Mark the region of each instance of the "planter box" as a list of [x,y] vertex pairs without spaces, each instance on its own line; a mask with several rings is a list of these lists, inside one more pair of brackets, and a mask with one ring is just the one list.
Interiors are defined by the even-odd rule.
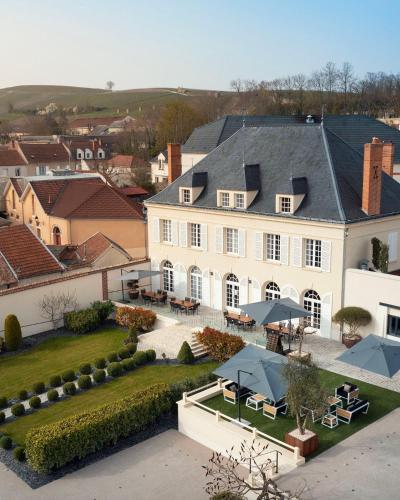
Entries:
[[354,338],[349,338],[345,336],[342,336],[342,342],[347,348],[351,348],[360,341],[362,340],[362,337],[358,335]]
[[304,435],[301,435],[297,428],[293,431],[285,433],[285,442],[290,445],[299,448],[301,456],[305,457],[311,454],[316,451],[319,445],[319,442],[317,434],[309,430],[306,430]]
[[297,351],[293,351],[287,354],[287,358],[288,356],[289,360],[291,359],[295,359],[304,363],[309,363],[311,360],[311,353],[301,351],[301,355],[298,354],[300,353],[296,350]]

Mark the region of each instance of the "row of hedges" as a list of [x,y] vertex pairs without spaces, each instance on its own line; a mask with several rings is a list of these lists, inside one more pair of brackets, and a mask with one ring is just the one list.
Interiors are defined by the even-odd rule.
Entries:
[[114,310],[114,304],[109,300],[104,302],[98,301],[92,303],[90,308],[83,309],[78,311],[73,311],[69,312],[64,315],[64,327],[77,334],[84,334],[94,330],[103,323]]
[[198,342],[205,346],[210,356],[216,361],[221,362],[225,362],[246,346],[242,338],[242,337],[217,330],[209,327],[205,327],[202,332],[198,332],[196,335]]
[[152,329],[156,320],[156,314],[152,311],[139,307],[120,307],[116,309],[115,320],[118,325],[125,327],[132,327],[135,329],[142,331],[147,331]]

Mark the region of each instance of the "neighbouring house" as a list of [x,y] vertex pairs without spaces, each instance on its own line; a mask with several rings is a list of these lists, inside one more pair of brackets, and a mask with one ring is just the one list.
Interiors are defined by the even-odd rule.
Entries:
[[126,187],[120,188],[120,190],[123,194],[129,198],[137,201],[140,202],[146,199],[150,196],[149,192],[145,189],[139,186],[130,186]]
[[[312,313],[309,320],[323,338],[339,338],[339,330],[331,321],[332,315],[344,305],[346,269],[359,267],[365,259],[371,260],[371,238],[376,237],[389,245],[389,272],[400,268],[399,240],[400,222],[400,185],[393,178],[393,163],[396,156],[394,144],[370,137],[362,149],[356,147],[356,138],[349,134],[349,142],[323,124],[311,122],[284,126],[240,128],[192,168],[159,193],[145,201],[149,226],[148,244],[152,270],[160,270],[162,274],[153,278],[153,287],[162,288],[177,297],[189,296],[212,308],[238,310],[240,304],[289,296]],[[392,133],[397,131],[377,122]]]
[[103,145],[101,138],[95,138],[91,139],[84,137],[79,137],[66,140],[61,140],[69,152],[71,160],[71,166],[76,170],[94,170],[101,169],[111,157],[111,153],[110,149],[107,145]]
[[151,179],[152,183],[157,184],[166,184],[168,180],[168,150],[163,150],[165,151],[159,153],[158,156],[154,157],[151,161]]
[[51,170],[58,170],[69,169],[71,165],[70,156],[69,152],[63,144],[59,143],[47,143],[31,142],[33,143],[12,141],[11,146],[11,150],[18,152],[25,162],[28,168],[28,175],[44,175]]
[[131,129],[136,120],[128,115],[123,117],[112,117],[108,116],[102,117],[75,118],[69,125],[69,129],[72,134],[77,135],[87,135],[92,134],[96,135],[111,134],[116,134]]
[[28,164],[28,163],[21,153],[15,149],[0,149],[0,177],[7,177],[5,178],[33,175],[35,175],[36,171],[34,166]]
[[147,161],[133,155],[116,154],[108,161],[107,166],[104,167],[104,171],[113,182],[120,187],[131,186],[136,184],[136,175],[141,169],[148,173],[149,165]]
[[18,180],[11,179],[5,191],[6,211],[10,220],[14,223],[29,225],[32,229],[45,244],[65,245],[70,244],[79,244],[99,231],[123,248],[133,257],[142,257],[146,256],[145,228],[141,205],[125,196],[118,190],[105,183],[103,179],[97,175],[84,174],[62,177],[51,177],[29,178],[27,184],[23,187]]

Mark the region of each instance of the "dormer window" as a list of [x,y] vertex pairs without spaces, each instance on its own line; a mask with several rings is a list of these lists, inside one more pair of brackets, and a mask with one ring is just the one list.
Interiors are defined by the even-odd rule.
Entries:
[[180,191],[180,202],[184,204],[191,204],[192,202],[192,193],[190,188],[181,188]]
[[220,195],[220,203],[221,207],[225,207],[226,208],[230,207],[230,193],[228,192],[221,192]]
[[284,213],[292,213],[292,201],[291,197],[284,196],[280,196],[279,199],[279,212]]
[[235,193],[234,196],[234,204],[235,208],[240,209],[244,209],[245,207],[245,198],[244,193]]

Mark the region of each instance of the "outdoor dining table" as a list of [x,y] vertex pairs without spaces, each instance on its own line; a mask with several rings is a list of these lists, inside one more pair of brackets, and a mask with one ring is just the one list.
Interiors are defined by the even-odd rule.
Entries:
[[249,316],[237,314],[235,313],[228,313],[226,317],[228,317],[244,324],[252,323],[253,322],[253,318],[249,317]]
[[186,312],[190,309],[194,307],[195,303],[194,303],[190,301],[183,300],[179,300],[175,299],[173,302],[178,305],[185,308]]
[[288,327],[283,327],[277,324],[273,323],[269,323],[265,325],[264,324],[264,329],[267,330],[282,334],[283,335],[289,335],[290,332]]
[[145,296],[149,298],[153,301],[158,302],[162,302],[160,301],[164,300],[165,294],[155,292],[151,291],[147,291],[142,293],[142,296]]
[[246,403],[246,407],[248,407],[257,411],[261,408],[263,404],[267,399],[264,395],[260,394],[257,393],[252,395],[247,398]]

